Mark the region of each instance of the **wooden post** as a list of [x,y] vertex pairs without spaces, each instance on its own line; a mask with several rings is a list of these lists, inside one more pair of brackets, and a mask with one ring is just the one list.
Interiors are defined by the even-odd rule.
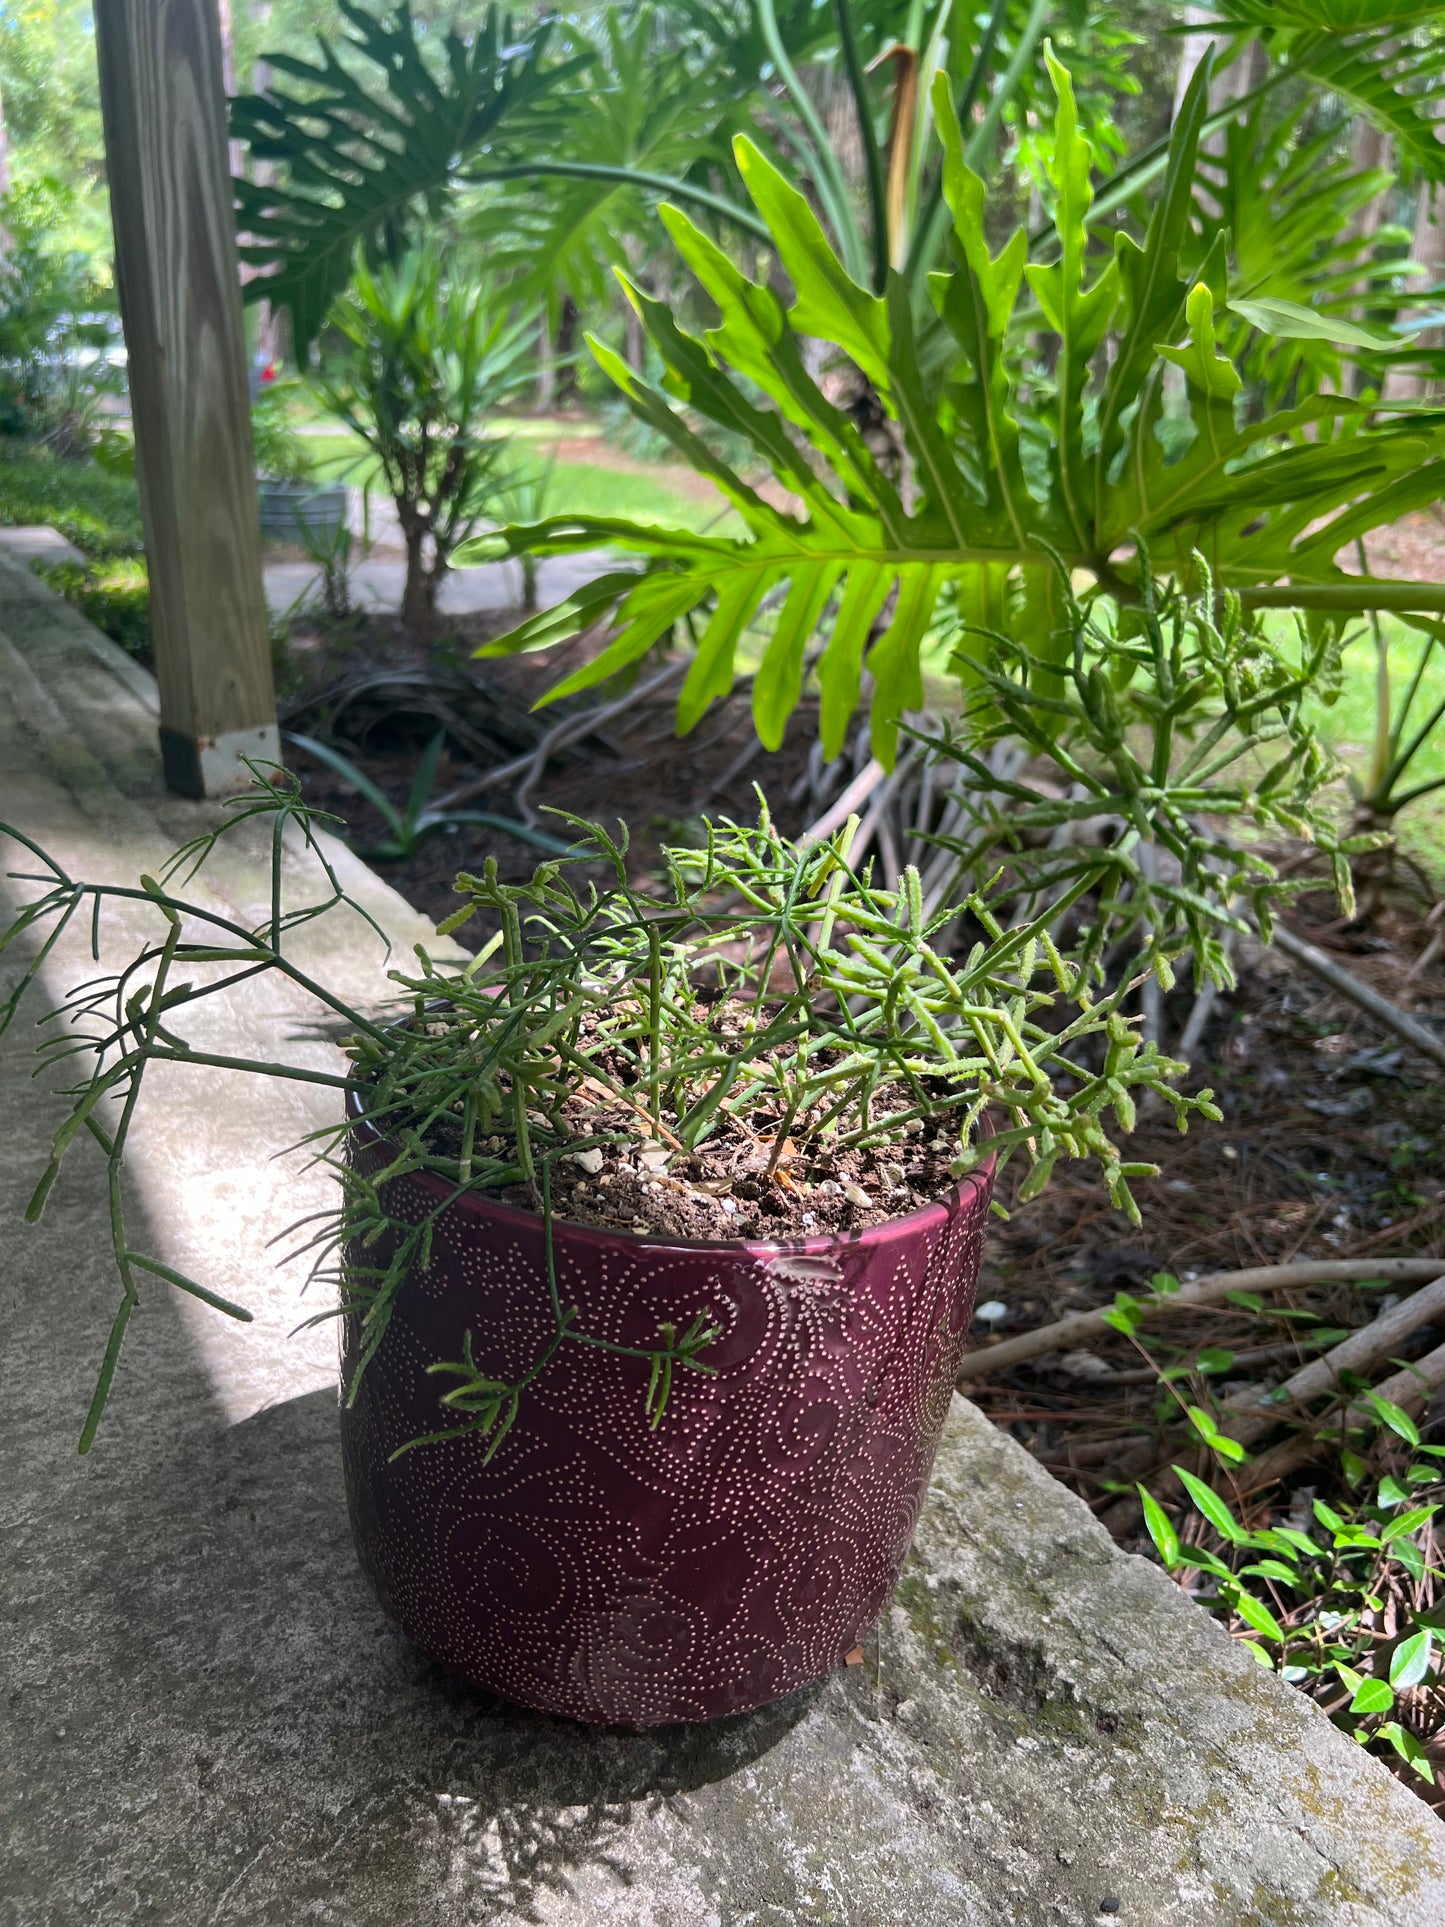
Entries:
[[161,747],[167,785],[185,796],[215,795],[247,784],[246,758],[279,759],[249,410],[249,390],[227,155],[227,117],[217,0],[96,0],[94,14],[120,304],[126,340],[140,492],[150,576],[152,634],[161,708]]

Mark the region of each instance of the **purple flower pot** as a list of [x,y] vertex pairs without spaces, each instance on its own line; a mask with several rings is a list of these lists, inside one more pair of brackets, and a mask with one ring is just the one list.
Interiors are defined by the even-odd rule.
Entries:
[[[710,1719],[767,1703],[838,1668],[884,1608],[910,1545],[968,1331],[992,1181],[987,1165],[941,1203],[854,1236],[795,1244],[683,1244],[556,1223],[553,1244],[561,1305],[578,1307],[577,1329],[621,1345],[656,1346],[662,1321],[684,1331],[703,1309],[724,1329],[704,1357],[715,1373],[678,1369],[658,1428],[645,1415],[648,1363],[569,1341],[523,1397],[513,1426],[489,1465],[480,1435],[421,1446],[392,1462],[395,1448],[450,1422],[429,1364],[460,1358],[468,1331],[478,1367],[510,1383],[537,1361],[554,1333],[540,1217],[468,1194],[438,1218],[430,1268],[407,1277],[378,1351],[341,1419],[348,1501],[360,1562],[387,1612],[422,1652],[512,1702],[587,1721],[641,1725]],[[442,1181],[417,1173],[388,1186],[388,1210],[412,1222],[446,1194]],[[342,1385],[351,1385],[359,1349],[359,1318],[343,1320]],[[375,1144],[353,1147],[361,1167],[378,1168]]]

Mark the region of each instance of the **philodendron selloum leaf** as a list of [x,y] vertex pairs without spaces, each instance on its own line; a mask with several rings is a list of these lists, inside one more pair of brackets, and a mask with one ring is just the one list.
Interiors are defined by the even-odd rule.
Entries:
[[543,65],[550,30],[545,25],[527,42],[516,39],[511,20],[492,5],[470,40],[454,29],[440,36],[440,59],[428,58],[406,1],[381,17],[352,0],[337,0],[349,28],[345,61],[323,40],[316,62],[273,52],[267,65],[301,87],[298,93],[275,84],[264,94],[238,96],[231,104],[232,133],[264,167],[265,177],[235,179],[241,259],[257,271],[244,287],[247,301],[264,299],[289,311],[296,351],[306,354],[351,274],[357,249],[395,244],[411,214],[425,206],[435,212],[463,160],[494,133],[505,116],[557,81],[558,69]]
[[[1135,589],[1141,540],[1158,570],[1189,580],[1202,553],[1217,584],[1252,600],[1332,607],[1445,607],[1445,592],[1431,585],[1362,583],[1334,560],[1359,534],[1445,492],[1445,419],[1322,394],[1262,422],[1243,419],[1239,373],[1219,346],[1228,307],[1223,235],[1199,237],[1188,224],[1210,65],[1202,64],[1178,116],[1165,183],[1141,242],[1121,232],[1107,249],[1089,237],[1091,151],[1078,129],[1069,73],[1049,57],[1059,107],[1049,172],[1058,258],[1028,266],[1023,235],[989,250],[984,185],[968,167],[946,76],[936,77],[934,102],[955,263],[928,283],[937,312],[956,347],[947,380],[921,378],[908,290],[896,273],[877,296],[847,274],[806,199],[751,145],[738,143],[738,165],[795,295],[790,307],[769,282],[751,278],[677,208],[662,211],[672,242],[719,317],[702,335],[687,332],[672,309],[623,280],[664,372],[653,382],[594,339],[592,351],[638,415],[716,486],[744,525],[742,534],[710,535],[569,515],[502,534],[512,552],[631,551],[645,567],[532,620],[480,653],[549,646],[611,611],[612,642],[553,694],[582,690],[634,662],[672,631],[689,633],[696,649],[678,709],[683,728],[732,687],[746,636],[756,725],[764,744],[776,746],[800,695],[809,640],[817,635],[824,752],[837,754],[869,674],[874,753],[891,764],[900,718],[923,703],[923,655],[942,601],[957,619],[1006,628],[1048,662],[1059,650],[1056,559],[1127,598]],[[745,442],[753,457],[745,472],[708,443],[709,425]],[[1028,331],[1045,334],[1045,353],[1031,361],[1023,347],[1025,299]],[[775,485],[765,494],[751,479],[761,469]],[[869,406],[839,405],[861,390]]]

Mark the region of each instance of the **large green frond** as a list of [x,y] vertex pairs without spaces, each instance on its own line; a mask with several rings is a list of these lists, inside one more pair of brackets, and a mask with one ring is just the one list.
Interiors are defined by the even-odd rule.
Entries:
[[[1068,72],[1052,62],[1058,108],[1047,162],[1058,258],[1026,268],[1022,236],[991,251],[987,202],[941,76],[933,94],[955,260],[928,282],[936,310],[958,349],[941,382],[922,376],[910,292],[895,274],[880,297],[852,276],[804,199],[757,149],[742,149],[739,165],[793,288],[791,305],[673,208],[663,216],[680,256],[716,309],[716,324],[693,335],[670,306],[627,284],[662,375],[640,375],[600,342],[592,350],[633,408],[732,503],[744,532],[710,537],[581,517],[503,533],[502,544],[539,554],[622,548],[647,565],[489,645],[488,654],[545,646],[608,613],[612,641],[563,687],[575,692],[628,665],[673,627],[695,641],[678,717],[689,729],[750,663],[755,724],[763,743],[777,745],[800,698],[813,641],[824,753],[836,755],[860,702],[869,702],[874,754],[891,764],[901,720],[922,706],[927,651],[945,632],[992,627],[1028,644],[1048,675],[1059,669],[1059,564],[1125,599],[1141,592],[1141,549],[1159,572],[1192,585],[1202,555],[1216,583],[1250,599],[1324,607],[1440,607],[1438,586],[1363,582],[1336,561],[1357,536],[1445,487],[1445,415],[1316,394],[1290,410],[1251,421],[1232,344],[1249,319],[1249,297],[1232,309],[1222,236],[1200,238],[1192,221],[1209,72],[1201,69],[1179,117],[1164,186],[1143,240],[1106,249],[1089,238],[1092,151],[1080,131]],[[957,673],[989,683],[988,645],[968,642],[955,652]],[[770,484],[711,444],[713,428],[745,447]],[[1288,322],[1287,305],[1261,312],[1278,331]]]
[[453,30],[444,37],[442,59],[433,61],[419,38],[408,0],[381,17],[352,0],[337,0],[350,30],[339,52],[322,42],[313,61],[275,54],[269,63],[288,83],[232,101],[232,128],[268,177],[235,181],[241,259],[257,271],[245,286],[247,300],[266,300],[289,311],[297,354],[304,354],[316,337],[333,300],[349,280],[357,248],[392,248],[416,209],[436,206],[453,181],[458,163],[494,133],[504,118],[566,71],[543,66],[549,31],[544,27],[528,42],[517,43],[510,19],[492,7],[470,42]]

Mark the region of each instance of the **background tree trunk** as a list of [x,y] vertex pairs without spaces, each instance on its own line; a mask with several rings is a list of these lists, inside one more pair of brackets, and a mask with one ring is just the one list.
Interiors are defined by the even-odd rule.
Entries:
[[[1222,57],[1229,36],[1222,30],[1205,26],[1214,13],[1211,6],[1190,4],[1182,8],[1185,21],[1193,30],[1182,36],[1175,89],[1174,112],[1176,116],[1199,62],[1213,42],[1218,57]],[[1209,103],[1211,112],[1219,111],[1252,91],[1262,83],[1268,72],[1268,55],[1260,43],[1256,41],[1250,44],[1239,58],[1216,71],[1211,81]],[[1219,151],[1222,142],[1218,134],[1210,137],[1207,144],[1210,151]]]
[[402,623],[413,636],[427,641],[434,631],[440,575],[434,566],[429,568],[425,552],[426,530],[413,520],[404,530],[407,559],[406,576],[401,611]]
[[[5,121],[3,95],[0,95],[0,200],[8,195],[11,187],[11,174],[9,140]],[[4,243],[4,232],[0,229],[0,246]]]
[[[1445,286],[1445,187],[1422,180],[1419,191],[1410,260],[1425,271],[1418,280],[1423,305],[1430,309],[1439,308]],[[1437,391],[1439,384],[1422,375],[1392,371],[1385,383],[1385,396],[1400,399],[1426,397]],[[1416,337],[1421,346],[1438,347],[1445,345],[1445,329],[1429,328]]]
[[534,400],[537,411],[544,413],[551,412],[556,405],[557,373],[551,333],[550,318],[545,303],[539,315],[538,328],[537,372]]

